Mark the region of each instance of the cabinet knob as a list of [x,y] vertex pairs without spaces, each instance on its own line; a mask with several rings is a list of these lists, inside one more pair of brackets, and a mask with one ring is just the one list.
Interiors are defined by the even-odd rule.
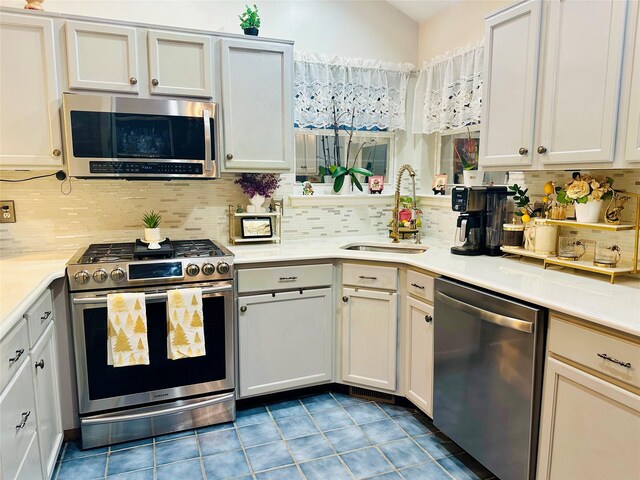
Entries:
[[233,155],[229,153],[229,154],[226,155],[227,160],[231,160],[233,159]]
[[35,363],[35,369],[37,370],[39,368],[44,369],[45,365],[45,363],[44,359],[41,359],[41,360]]
[[158,86],[159,85],[159,81],[155,78],[151,80],[151,84],[154,86]]
[[54,149],[52,153],[54,156],[59,157],[61,154],[61,150],[57,149]]
[[342,299],[343,302],[347,303],[349,299],[347,296],[343,296]]
[[538,154],[545,154],[547,152],[547,148],[543,146],[538,146],[537,151]]
[[129,79],[129,83],[132,85],[136,85],[138,82],[137,78],[136,77],[132,77]]
[[247,307],[245,306],[241,306],[240,309],[240,311],[244,313],[245,312],[247,311]]
[[430,315],[425,315],[425,320],[427,323],[431,323],[433,321],[433,317]]
[[528,154],[528,149],[524,148],[526,147],[521,147],[518,151],[518,153],[522,156],[523,156]]

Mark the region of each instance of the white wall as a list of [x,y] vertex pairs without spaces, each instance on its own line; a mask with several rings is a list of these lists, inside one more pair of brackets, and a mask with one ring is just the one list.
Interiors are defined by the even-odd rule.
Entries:
[[[315,52],[356,57],[374,58],[388,61],[417,63],[418,55],[418,24],[385,1],[378,0],[348,1],[311,0],[307,1],[293,0],[286,1],[256,0],[262,20],[259,36],[294,40],[298,49]],[[241,33],[238,16],[246,4],[255,2],[241,0],[48,0],[43,5],[47,11],[129,21],[224,32]],[[21,0],[0,0],[0,5],[22,8],[25,2]]]

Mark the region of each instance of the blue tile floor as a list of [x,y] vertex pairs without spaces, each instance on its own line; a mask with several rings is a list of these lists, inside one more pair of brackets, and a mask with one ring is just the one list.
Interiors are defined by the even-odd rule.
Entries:
[[64,444],[54,475],[54,480],[116,479],[121,480],[195,480],[199,479],[220,480],[224,479],[249,480],[358,480],[362,479],[389,480],[487,480],[494,476],[444,435],[423,415],[413,409],[365,400],[336,393],[324,393],[237,411],[237,421],[113,446],[82,451],[74,441]]

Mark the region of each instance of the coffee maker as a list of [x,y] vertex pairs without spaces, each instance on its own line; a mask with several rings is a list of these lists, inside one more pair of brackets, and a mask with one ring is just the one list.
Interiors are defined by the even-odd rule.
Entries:
[[454,244],[450,249],[453,254],[470,256],[481,255],[484,253],[485,241],[485,227],[487,195],[487,187],[480,186],[476,187],[469,187],[457,186],[452,189],[452,210],[460,213],[458,218]]
[[490,256],[499,256],[503,254],[500,247],[502,246],[502,232],[503,224],[508,223],[508,197],[514,193],[508,191],[506,186],[491,186],[487,188],[486,214],[485,247],[485,253]]

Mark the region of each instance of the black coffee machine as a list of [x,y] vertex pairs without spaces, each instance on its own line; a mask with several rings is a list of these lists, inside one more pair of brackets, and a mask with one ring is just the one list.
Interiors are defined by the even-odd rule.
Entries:
[[452,210],[461,213],[458,217],[454,245],[451,249],[452,253],[460,255],[479,255],[486,254],[492,256],[502,255],[500,248],[502,244],[502,224],[506,222],[508,216],[507,199],[511,194],[505,186],[483,186],[471,187],[457,186],[452,189]]

